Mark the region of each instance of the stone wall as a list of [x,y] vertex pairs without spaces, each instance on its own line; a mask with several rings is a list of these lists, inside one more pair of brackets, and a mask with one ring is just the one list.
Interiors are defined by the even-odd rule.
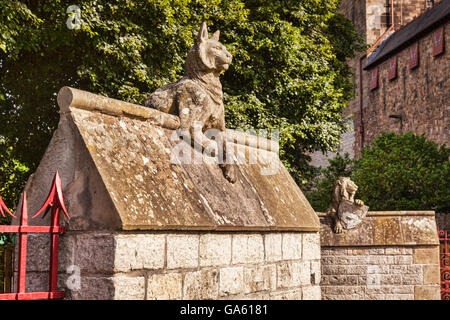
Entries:
[[[320,299],[320,250],[318,233],[174,233],[87,232],[68,232],[62,236],[60,263],[59,286],[61,290],[65,290],[68,299],[216,299]],[[48,285],[49,237],[30,234],[29,251],[34,253],[28,258],[27,291],[46,291]],[[80,272],[80,281],[77,286],[76,269]]]
[[[427,57],[416,70],[408,70],[404,68],[405,63],[398,69],[399,75],[397,80],[380,82],[378,97],[369,97],[369,71],[362,70],[362,86],[363,116],[364,130],[368,135],[364,142],[370,144],[373,137],[382,132],[389,131],[399,131],[399,121],[388,117],[389,110],[395,112],[400,109],[404,109],[407,114],[405,125],[402,131],[411,130],[417,133],[425,133],[427,137],[440,143],[448,141],[445,131],[450,128],[443,126],[448,116],[445,103],[440,104],[437,100],[448,101],[448,84],[445,80],[449,65],[448,52],[440,58]],[[355,26],[356,30],[362,34],[367,44],[371,46],[388,27],[386,20],[386,1],[378,0],[363,1],[345,0],[341,2],[341,11]],[[353,116],[355,132],[354,143],[354,156],[360,156],[360,108],[359,85],[360,80],[359,71],[359,56],[347,62],[353,70],[353,77],[355,98],[349,102],[343,116]],[[395,28],[399,28],[412,20],[428,8],[427,0],[404,0],[394,2]],[[420,55],[425,54],[425,48],[432,41],[429,33],[425,38],[425,44],[420,38]],[[402,51],[400,60],[406,61],[407,49]],[[424,93],[424,88],[435,91],[433,95]],[[365,66],[367,59],[363,58],[361,64]],[[448,30],[446,30],[446,43],[448,43]],[[443,127],[444,132],[440,131],[435,127]],[[386,86],[388,90],[383,92],[382,86]],[[441,1],[434,1],[435,5]],[[380,78],[387,78],[384,74]],[[387,67],[386,61],[383,68]],[[428,112],[423,112],[425,107]],[[433,111],[430,115],[429,110]]]
[[439,244],[434,216],[434,212],[430,211],[400,211],[396,212],[370,212],[360,225],[354,229],[345,231],[341,234],[337,234],[332,231],[332,221],[325,215],[320,213],[321,227],[321,270],[322,276],[321,283],[322,299],[327,300],[431,300],[440,299],[440,283]]
[[[450,100],[450,81],[448,75],[450,68],[450,60],[447,52],[433,58],[432,53],[433,45],[432,40],[433,32],[419,40],[419,66],[414,69],[409,69],[409,48],[406,48],[397,54],[397,63],[398,77],[392,81],[388,80],[389,59],[378,65],[379,85],[377,89],[370,91],[368,87],[369,77],[366,71],[364,94],[367,99],[364,104],[363,113],[363,119],[365,131],[365,143],[370,144],[374,137],[383,132],[389,131],[400,133],[412,131],[418,134],[424,134],[430,139],[440,144],[448,144],[450,128],[448,104]],[[450,32],[449,23],[445,23],[445,44],[450,43]],[[397,115],[402,114],[403,120],[389,118],[389,115]],[[360,134],[356,133],[357,141]]]
[[[202,152],[181,141],[175,131],[179,124],[179,117],[140,106],[66,87],[57,95],[61,113],[60,123],[37,170],[29,179],[26,186],[30,216],[40,208],[48,192],[54,172],[58,170],[70,220],[60,219],[67,230],[61,237],[59,287],[66,292],[66,299],[320,299],[320,254],[319,219],[299,188],[280,161],[276,142],[241,132],[226,130],[227,150],[237,149],[240,160],[233,164],[238,179],[232,184],[227,181],[219,165]],[[28,291],[46,291],[48,283],[49,237],[31,235],[28,244]],[[174,161],[173,157],[181,143],[186,153],[194,153],[192,158],[200,161]],[[29,219],[30,225],[48,225],[50,218],[48,214],[45,219]]]
[[438,251],[433,247],[389,246],[363,247],[322,247],[322,276],[321,287],[323,300],[343,299],[350,300],[411,300],[416,299],[431,300],[440,299],[438,287],[440,279],[439,274],[439,260]]

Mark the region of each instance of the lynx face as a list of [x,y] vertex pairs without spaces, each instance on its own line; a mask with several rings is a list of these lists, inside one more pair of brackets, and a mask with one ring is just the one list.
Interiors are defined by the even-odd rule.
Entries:
[[198,50],[199,55],[202,62],[208,69],[216,71],[220,71],[227,70],[232,61],[232,56],[227,50],[224,45],[219,42],[219,38],[220,32],[216,31],[211,38],[208,38],[208,33],[206,23],[203,23],[201,28],[198,34],[197,42]]
[[348,192],[351,193],[355,193],[357,191],[358,187],[352,180],[348,179],[346,186]]
[[232,61],[232,56],[227,50],[224,45],[217,41],[213,39],[209,39],[203,46],[203,50],[205,50],[207,59],[212,63],[214,70],[222,71],[223,70],[227,70]]
[[340,190],[340,193],[343,198],[348,200],[352,200],[354,195],[359,187],[348,177],[340,177],[338,180],[338,186]]

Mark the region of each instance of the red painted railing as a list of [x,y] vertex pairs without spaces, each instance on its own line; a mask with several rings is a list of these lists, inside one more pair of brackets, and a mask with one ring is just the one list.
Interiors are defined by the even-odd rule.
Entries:
[[[0,232],[14,233],[18,233],[18,249],[19,247],[18,259],[17,292],[0,294],[0,300],[20,300],[43,299],[55,299],[64,297],[64,291],[57,291],[58,257],[59,235],[65,231],[65,228],[59,225],[59,214],[61,209],[69,219],[67,210],[64,203],[61,180],[57,171],[54,178],[51,189],[47,198],[43,205],[32,217],[32,219],[44,212],[44,216],[51,210],[51,226],[28,226],[28,212],[26,191],[23,193],[20,224],[18,226],[4,225],[0,225]],[[26,274],[28,233],[47,233],[51,234],[50,245],[50,258],[49,291],[43,292],[26,292]],[[5,217],[5,212],[15,218],[14,214],[10,212],[0,196],[0,214]]]
[[440,230],[438,226],[438,231],[440,243],[440,257],[441,291],[441,300],[450,300],[450,233],[444,230]]

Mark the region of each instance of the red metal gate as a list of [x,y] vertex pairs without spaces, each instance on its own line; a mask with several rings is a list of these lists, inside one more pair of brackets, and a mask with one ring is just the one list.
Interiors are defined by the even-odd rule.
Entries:
[[[69,219],[69,216],[64,204],[61,180],[57,171],[53,180],[50,192],[42,207],[32,217],[32,219],[44,212],[44,216],[51,210],[51,226],[28,226],[28,213],[26,192],[23,193],[20,224],[16,226],[6,225],[0,225],[0,232],[14,233],[18,233],[18,263],[17,292],[0,294],[0,300],[20,300],[43,299],[55,299],[64,297],[64,291],[57,291],[58,257],[59,235],[65,231],[65,228],[59,225],[59,214],[61,209]],[[28,233],[47,233],[51,234],[50,243],[50,258],[49,291],[43,292],[26,292],[26,277],[27,247]],[[0,196],[0,214],[5,217],[5,212],[15,218],[14,214],[10,212]]]
[[438,231],[440,243],[440,264],[441,268],[440,272],[441,276],[441,300],[450,300],[450,233],[444,230],[440,230],[438,226]]

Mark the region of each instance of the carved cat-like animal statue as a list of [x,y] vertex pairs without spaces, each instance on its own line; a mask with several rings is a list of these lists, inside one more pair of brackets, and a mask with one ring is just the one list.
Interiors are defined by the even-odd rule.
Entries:
[[358,188],[358,186],[348,177],[339,177],[335,184],[332,195],[332,199],[330,207],[327,212],[333,220],[334,224],[334,231],[337,233],[341,233],[343,230],[342,224],[339,215],[339,210],[341,203],[345,200],[356,205],[360,207],[364,206],[363,201],[358,199],[354,199],[355,194]]
[[[194,142],[213,153],[221,155],[219,158],[225,159],[226,151],[226,133],[222,86],[219,79],[220,73],[227,70],[232,61],[232,56],[227,50],[224,45],[219,42],[219,31],[215,32],[211,38],[208,37],[207,24],[203,22],[195,44],[191,47],[186,60],[184,77],[176,82],[164,86],[158,89],[147,98],[144,105],[165,112],[178,115],[180,119],[180,129],[188,131]],[[220,164],[225,178],[233,184],[236,180],[236,175],[232,165],[223,160]],[[204,132],[209,129],[215,129],[219,130],[221,137],[219,137],[223,150],[217,150],[218,146],[217,142],[205,136]],[[194,130],[194,124],[201,123],[201,130]]]

